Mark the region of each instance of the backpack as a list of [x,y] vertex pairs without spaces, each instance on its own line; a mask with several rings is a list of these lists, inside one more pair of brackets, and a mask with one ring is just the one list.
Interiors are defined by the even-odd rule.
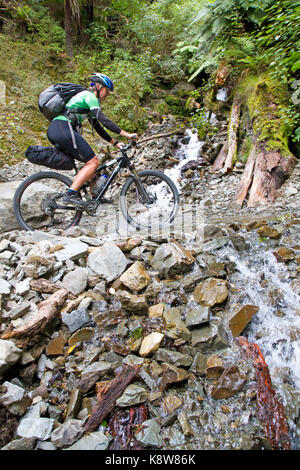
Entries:
[[73,158],[55,147],[46,147],[38,145],[36,146],[29,146],[26,151],[25,154],[26,157],[31,163],[48,167],[49,168],[59,170],[71,170],[75,168]]
[[71,83],[58,83],[50,86],[42,92],[40,94],[38,100],[38,105],[40,110],[49,121],[53,119],[64,112],[65,108],[65,104],[76,94],[87,89],[83,86]]

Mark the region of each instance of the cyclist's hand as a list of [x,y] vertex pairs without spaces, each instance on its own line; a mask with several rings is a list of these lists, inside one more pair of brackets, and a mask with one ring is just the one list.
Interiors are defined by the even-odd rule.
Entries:
[[127,137],[128,139],[133,140],[137,140],[137,134],[135,133],[131,134],[128,134]]
[[118,142],[115,146],[119,149],[121,150],[124,145],[124,143],[120,142]]

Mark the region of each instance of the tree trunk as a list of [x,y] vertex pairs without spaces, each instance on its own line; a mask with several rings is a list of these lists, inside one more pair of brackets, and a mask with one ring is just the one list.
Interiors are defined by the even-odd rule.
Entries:
[[230,172],[237,157],[237,133],[239,125],[240,112],[241,106],[241,100],[239,95],[235,95],[232,106],[230,116],[229,126],[228,133],[228,152],[224,164],[223,168],[223,172],[226,173]]
[[65,10],[65,23],[64,21],[65,33],[66,47],[68,56],[71,58],[73,57],[73,47],[72,26],[72,15],[71,0],[65,0],[64,4]]
[[252,122],[254,136],[252,145],[245,168],[237,195],[236,202],[240,208],[248,196],[248,206],[253,207],[260,202],[273,202],[276,198],[277,194],[277,190],[292,173],[297,161],[296,157],[289,150],[287,138],[288,133],[283,123],[280,112],[280,108],[284,105],[285,99],[284,91],[275,83],[268,76],[258,79],[247,102]]

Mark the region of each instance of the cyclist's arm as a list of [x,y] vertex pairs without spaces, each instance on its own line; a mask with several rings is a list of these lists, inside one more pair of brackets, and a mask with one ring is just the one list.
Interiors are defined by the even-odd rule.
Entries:
[[92,126],[100,137],[101,137],[108,142],[112,143],[112,138],[100,124],[96,119],[89,119],[90,122]]
[[93,108],[91,111],[91,116],[94,120],[95,119],[100,123],[106,128],[111,131],[117,134],[120,134],[122,130],[118,125],[105,116],[100,108]]

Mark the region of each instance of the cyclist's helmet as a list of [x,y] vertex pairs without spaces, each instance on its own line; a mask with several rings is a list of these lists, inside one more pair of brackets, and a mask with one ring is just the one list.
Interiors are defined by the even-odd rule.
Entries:
[[104,86],[108,88],[111,92],[114,90],[114,86],[112,81],[107,75],[100,73],[94,73],[90,78],[92,84],[98,82],[102,84]]

